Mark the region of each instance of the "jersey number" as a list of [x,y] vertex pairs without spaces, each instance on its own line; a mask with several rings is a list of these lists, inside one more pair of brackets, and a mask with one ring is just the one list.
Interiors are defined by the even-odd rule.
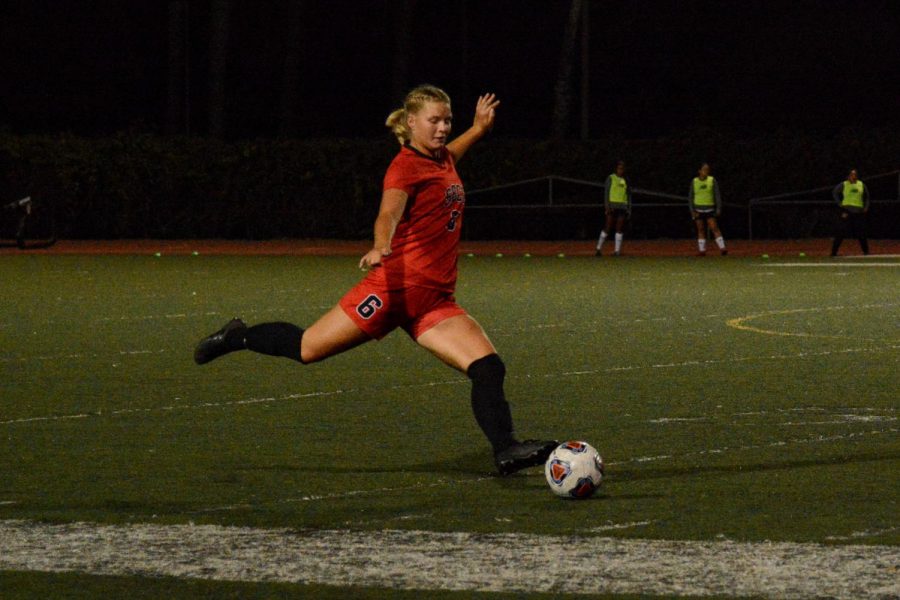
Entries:
[[377,310],[383,306],[383,302],[376,294],[371,294],[363,300],[356,308],[357,313],[364,319],[370,319],[377,311]]
[[458,210],[452,210],[450,214],[450,218],[446,226],[448,231],[455,231],[460,215],[461,217],[461,212]]

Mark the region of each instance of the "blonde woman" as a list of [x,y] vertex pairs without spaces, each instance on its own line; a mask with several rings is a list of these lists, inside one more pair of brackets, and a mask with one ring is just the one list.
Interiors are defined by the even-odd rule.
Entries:
[[195,361],[202,365],[227,353],[243,349],[292,359],[303,364],[317,362],[375,339],[380,339],[398,327],[444,363],[465,374],[472,380],[471,401],[476,421],[492,445],[496,467],[502,476],[543,463],[558,443],[554,441],[518,441],[514,436],[511,414],[504,392],[505,365],[480,325],[455,302],[458,249],[466,193],[455,167],[471,146],[492,129],[499,101],[494,94],[482,95],[476,103],[474,124],[450,142],[453,117],[449,95],[437,87],[426,85],[415,88],[406,96],[403,107],[392,112],[386,122],[402,146],[386,172],[379,211],[374,226],[374,244],[358,263],[368,274],[322,317],[305,330],[289,322],[264,323],[249,327],[237,318],[201,341],[195,351]]

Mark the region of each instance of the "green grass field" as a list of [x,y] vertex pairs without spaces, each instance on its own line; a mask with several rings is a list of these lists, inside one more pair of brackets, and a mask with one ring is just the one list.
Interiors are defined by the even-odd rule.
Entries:
[[[0,522],[195,525],[298,530],[446,532],[639,540],[899,546],[900,259],[783,262],[763,259],[461,257],[457,299],[484,326],[508,366],[506,389],[520,436],[587,440],[599,449],[607,464],[607,478],[598,496],[583,502],[559,500],[550,492],[539,469],[507,478],[495,478],[489,449],[470,413],[468,380],[416,346],[402,331],[310,367],[244,352],[198,367],[191,361],[195,342],[237,314],[250,323],[283,319],[307,326],[360,277],[354,257],[99,256],[0,256]],[[313,584],[156,577],[142,572],[53,574],[38,571],[63,570],[5,562],[1,536],[0,597],[151,597],[424,597],[402,586],[354,584],[338,576]],[[427,597],[472,597],[464,588],[435,584]]]

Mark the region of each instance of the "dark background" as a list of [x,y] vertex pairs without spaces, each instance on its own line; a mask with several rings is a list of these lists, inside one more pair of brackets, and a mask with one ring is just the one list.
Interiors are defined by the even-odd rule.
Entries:
[[[627,1],[589,1],[589,138],[614,135],[632,139],[672,135],[695,127],[710,127],[739,136],[789,129],[827,135],[847,127],[867,128],[898,125],[900,118],[900,9],[893,1]],[[300,60],[295,73],[295,121],[289,137],[370,137],[387,135],[382,124],[387,113],[400,103],[401,90],[424,81],[443,86],[452,96],[457,117],[467,124],[478,92],[495,91],[503,102],[495,134],[501,136],[539,138],[550,136],[554,96],[570,2],[562,0],[382,0],[315,0],[258,2],[232,0],[229,12],[223,136],[230,140],[284,135],[280,106],[285,80],[286,50],[291,39],[297,41]],[[16,134],[66,132],[91,136],[123,131],[160,132],[166,131],[169,5],[167,1],[4,1],[0,21],[0,129]],[[187,68],[178,76],[186,88],[175,133],[208,134],[211,0],[185,2]],[[565,134],[577,138],[580,130],[580,48],[577,42],[572,56],[571,111]],[[292,9],[299,11],[298,36],[290,33]],[[409,32],[406,51],[396,32],[402,27]]]

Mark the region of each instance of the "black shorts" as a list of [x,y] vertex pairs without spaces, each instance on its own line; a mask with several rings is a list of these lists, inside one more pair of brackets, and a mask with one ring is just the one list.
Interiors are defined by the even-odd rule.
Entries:
[[626,218],[630,215],[627,208],[611,207],[609,211],[609,216],[618,217],[622,217]]
[[695,210],[696,215],[693,219],[699,221],[703,220],[704,221],[716,217],[716,213],[714,209],[710,210]]

